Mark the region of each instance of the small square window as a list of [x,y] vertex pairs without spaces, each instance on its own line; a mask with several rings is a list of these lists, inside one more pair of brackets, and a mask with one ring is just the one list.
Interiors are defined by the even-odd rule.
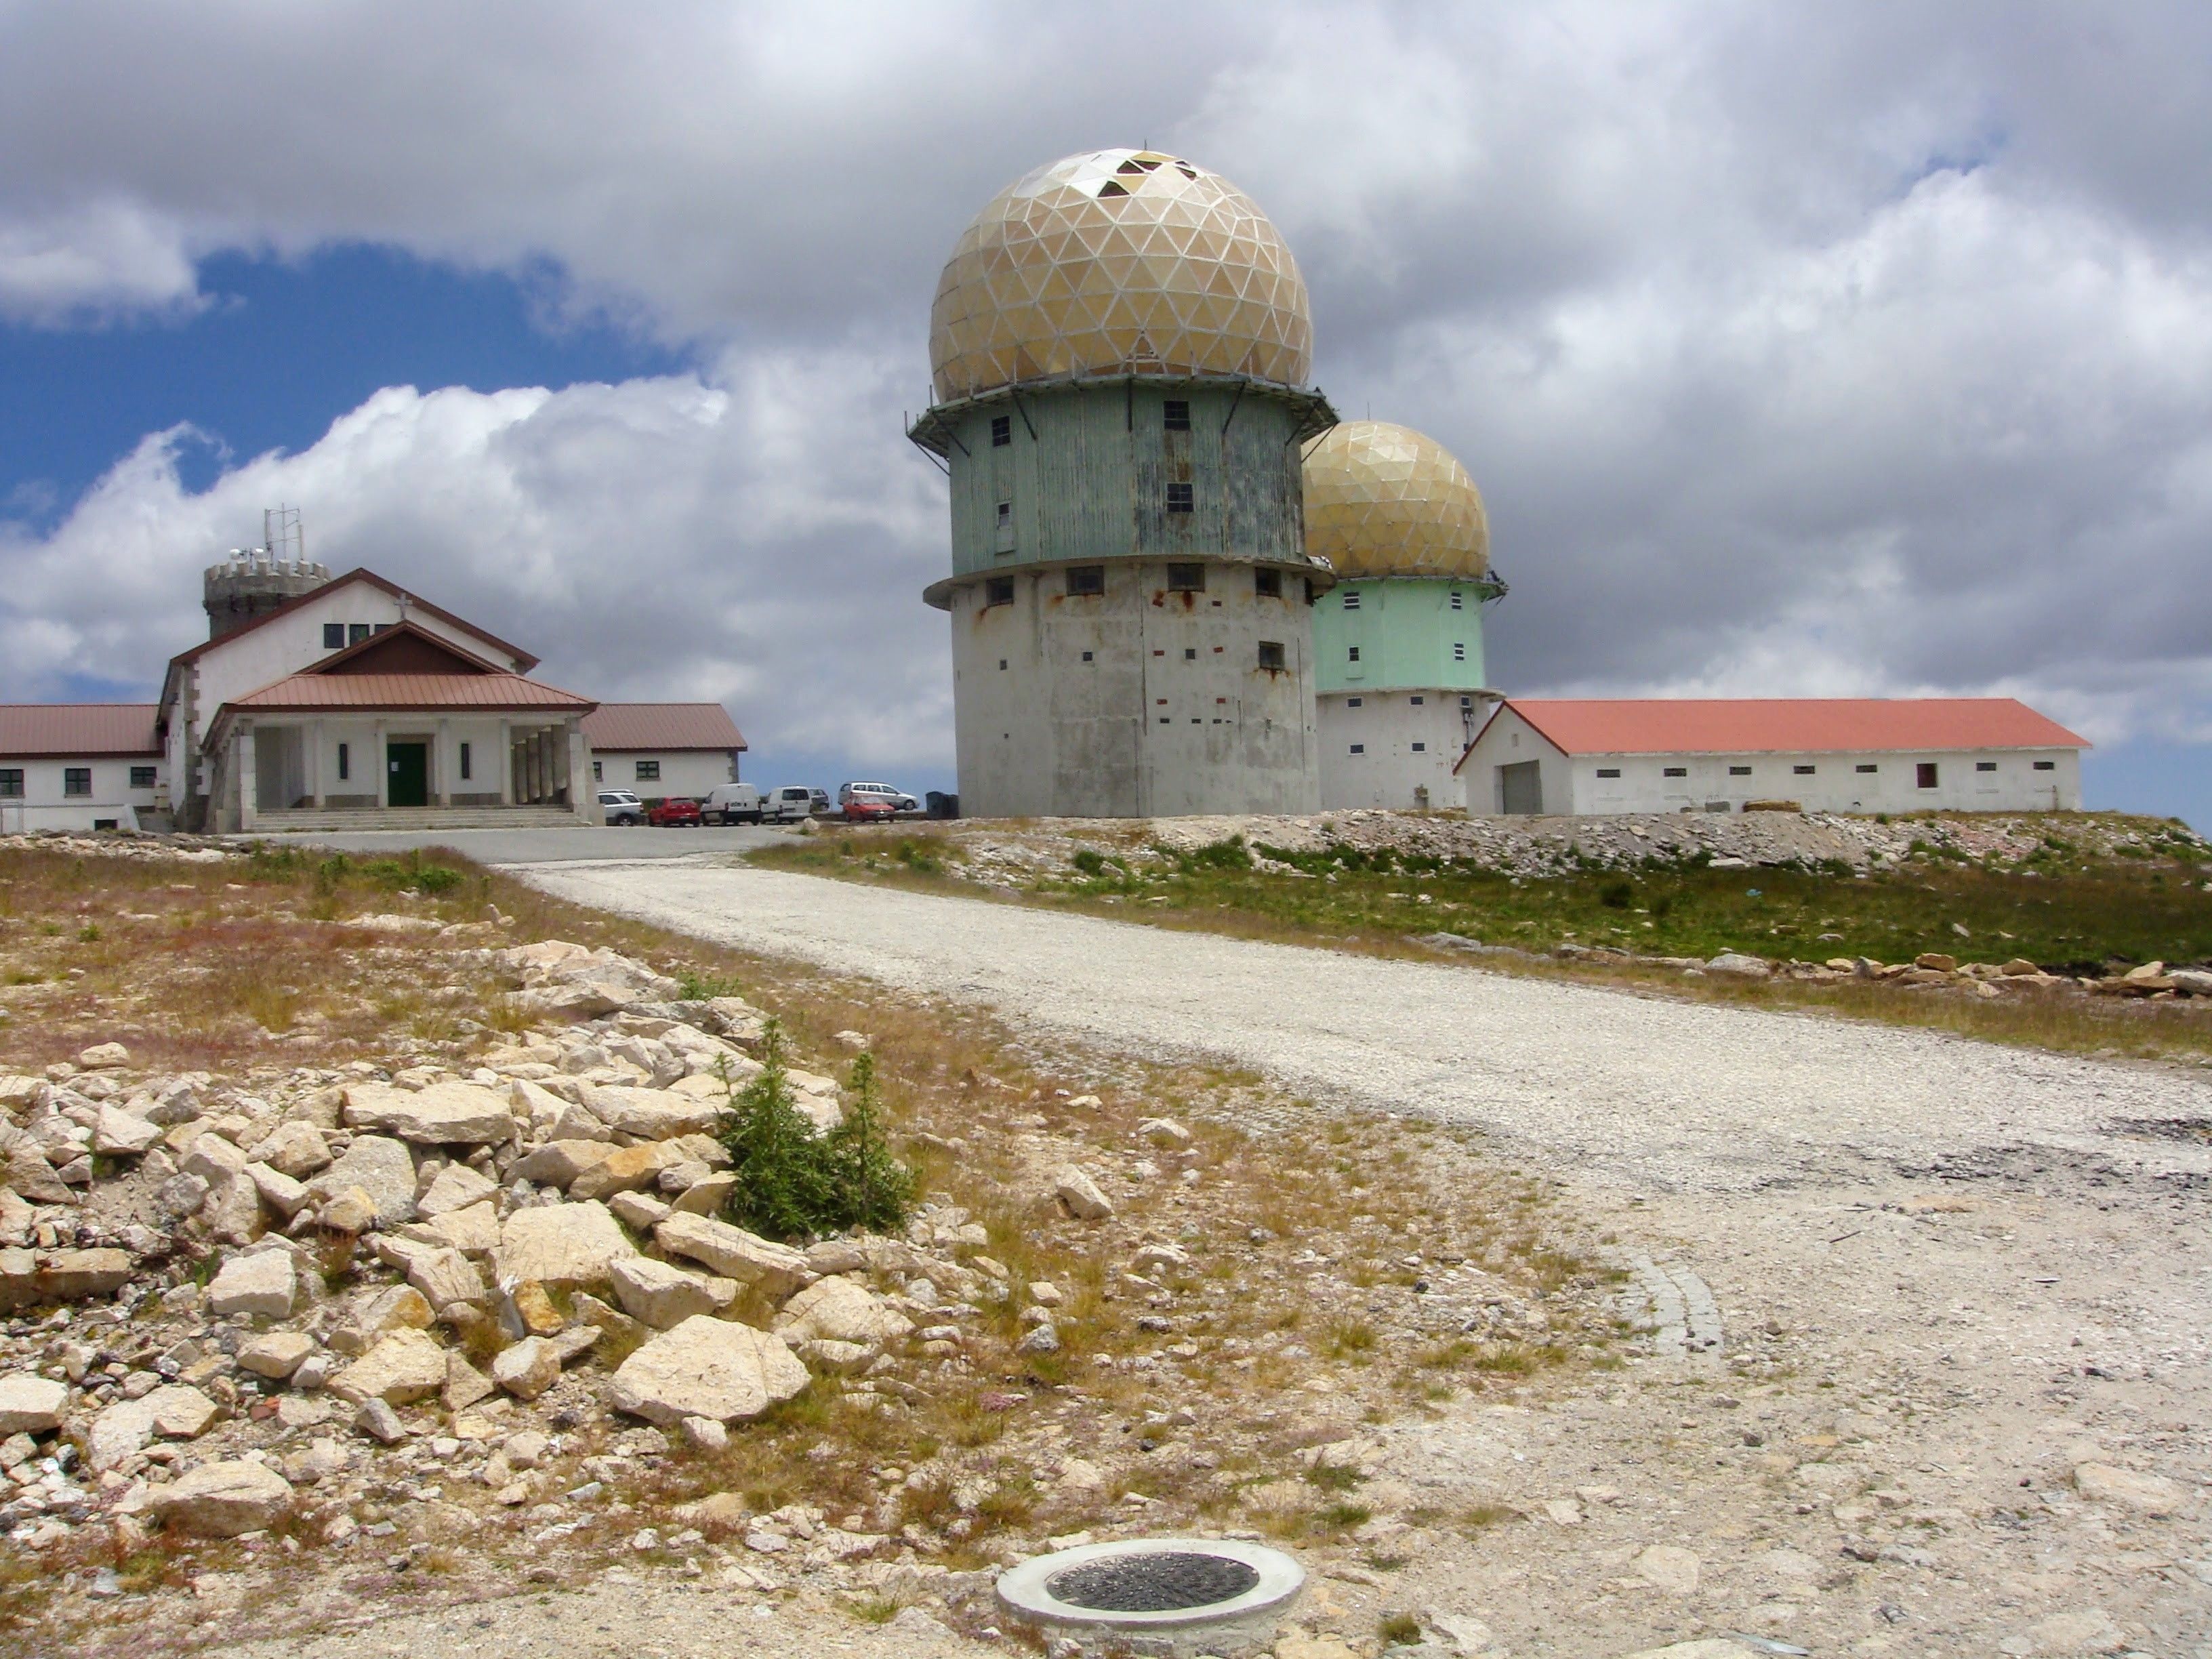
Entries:
[[465,781],[472,779],[472,743],[465,740],[459,746],[459,777]]
[[1811,764],[1793,765],[1792,770],[1794,775],[1815,775],[1816,767]]
[[1748,776],[1752,775],[1752,768],[1747,765],[1732,765],[1728,768],[1729,776]]
[[592,763],[592,777],[595,783],[604,781],[604,763],[596,760]]
[[1351,708],[1358,708],[1363,706],[1364,699],[1358,696],[1353,696],[1346,698],[1346,707]]
[[1190,405],[1187,400],[1168,399],[1164,402],[1164,428],[1171,431],[1187,431],[1191,430]]
[[1170,717],[1165,716],[1161,716],[1158,720],[1158,723],[1164,725],[1171,723]]
[[1361,647],[1355,645],[1348,647],[1347,661],[1357,662],[1361,660]]
[[1007,670],[1009,665],[1008,659],[1000,659],[998,664],[999,671],[1003,672]]
[[1600,779],[1619,779],[1622,775],[1620,768],[1599,768],[1595,775]]
[[1012,576],[988,578],[985,586],[985,608],[1011,604],[1014,601],[1014,580]]
[[347,642],[345,624],[342,623],[325,623],[322,629],[322,642],[325,649],[342,649]]
[[130,787],[135,790],[152,789],[156,787],[156,767],[150,765],[134,765],[130,768]]
[[1688,773],[1686,767],[1667,767],[1662,769],[1662,776],[1669,778],[1686,778]]
[[1976,769],[1978,773],[1985,772],[1994,772],[1998,769],[1996,763],[1991,761],[1976,762]]
[[1355,743],[1349,745],[1349,752],[1355,755],[1364,753],[1364,744]]
[[641,782],[656,782],[660,780],[661,773],[660,763],[656,760],[639,760],[635,764],[635,781]]
[[1285,647],[1281,642],[1263,641],[1257,643],[1257,665],[1263,670],[1282,670],[1286,665]]
[[1173,562],[1167,565],[1167,586],[1170,591],[1202,592],[1206,589],[1206,567],[1200,562]]
[[1933,789],[1939,787],[1939,769],[1936,763],[1920,763],[1916,766],[1917,787],[1923,789]]
[[1879,769],[1878,765],[1875,763],[1857,763],[1854,769],[1856,773],[1862,775],[1869,775],[1876,774]]
[[1460,706],[1462,709],[1471,708],[1474,705],[1474,700],[1472,696],[1463,696],[1459,699]]
[[1255,598],[1279,598],[1281,594],[1281,572],[1271,569],[1255,569],[1254,574]]
[[1086,649],[1081,654],[1081,660],[1087,663],[1094,661],[1094,652]]
[[1463,662],[1466,659],[1466,647],[1463,642],[1455,642],[1453,647],[1453,659],[1456,662]]
[[21,799],[25,792],[25,773],[22,768],[0,768],[0,799]]
[[1463,595],[1458,591],[1452,591],[1449,594],[1449,608],[1455,611],[1462,611],[1463,607]]
[[1342,607],[1346,610],[1360,609],[1360,593],[1356,591],[1348,591],[1344,593],[1342,599]]
[[369,624],[356,623],[347,625],[347,641],[348,644],[357,643],[370,637],[372,630]]
[[1415,706],[1421,706],[1425,704],[1425,696],[1419,695],[1415,695],[1409,697],[1409,704]]
[[991,418],[991,443],[993,447],[1007,447],[1011,444],[1011,416],[1000,414]]
[[1166,487],[1166,510],[1171,514],[1187,514],[1194,511],[1193,485],[1186,483],[1170,483]]
[[92,770],[89,767],[77,768],[64,768],[64,793],[65,797],[88,797],[92,793]]
[[372,634],[380,635],[392,628],[395,624],[388,623],[380,623],[374,625],[371,630]]
[[337,746],[337,776],[341,781],[349,780],[350,776],[349,751],[349,744],[342,741]]
[[2050,760],[2039,760],[2033,763],[2033,769],[2040,772],[2054,771],[2056,763]]
[[1412,752],[1425,752],[1425,742],[1414,742],[1410,745]]
[[1011,527],[1012,519],[1012,504],[1010,501],[1000,501],[996,503],[996,520],[1000,528],[1004,529]]
[[1072,597],[1103,595],[1105,590],[1105,568],[1103,564],[1069,567],[1066,574],[1066,592]]

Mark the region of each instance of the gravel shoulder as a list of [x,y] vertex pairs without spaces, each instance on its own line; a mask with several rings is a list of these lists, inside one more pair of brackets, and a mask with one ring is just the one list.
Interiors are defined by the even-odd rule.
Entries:
[[551,892],[728,944],[994,1007],[1014,1024],[1098,1047],[1249,1065],[1317,1099],[1434,1115],[1478,1126],[1504,1158],[1559,1178],[1635,1271],[1626,1312],[1660,1327],[1658,1353],[1565,1396],[1443,1411],[1382,1432],[1365,1499],[1383,1509],[1494,1505],[1518,1517],[1352,1575],[1324,1582],[1309,1611],[1352,1638],[1388,1607],[1457,1620],[1463,1651],[1607,1655],[1742,1632],[1784,1645],[1742,1652],[2200,1655],[2212,1644],[2212,1088],[2196,1078],[1929,1036],[1188,933],[742,869],[576,864],[517,871]]

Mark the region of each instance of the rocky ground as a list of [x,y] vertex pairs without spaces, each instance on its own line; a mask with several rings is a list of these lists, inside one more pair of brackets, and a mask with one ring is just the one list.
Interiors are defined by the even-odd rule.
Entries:
[[532,873],[550,889],[715,938],[908,987],[951,987],[1045,1037],[1162,1056],[1205,1054],[1282,1079],[1328,1109],[1390,1109],[1476,1127],[1500,1156],[1551,1181],[1616,1254],[1623,1316],[1642,1333],[1619,1369],[1548,1378],[1519,1398],[1455,1397],[1364,1425],[1331,1454],[1344,1502],[1365,1512],[1346,1552],[1315,1552],[1320,1584],[1280,1656],[1374,1652],[1395,1613],[1435,1652],[1617,1655],[1686,1644],[1697,1654],[2212,1654],[2211,1258],[2206,1245],[2212,1098],[2192,1073],[2030,1054],[1923,1034],[1652,1000],[1431,966],[1198,936],[765,872],[610,867]]
[[[338,1631],[319,1647],[589,1650],[594,1626],[627,1652],[674,1607],[706,1607],[753,1651],[953,1648],[994,1626],[988,1569],[1062,1539],[1188,1528],[1279,1537],[1346,1576],[1333,1621],[1364,1642],[1382,1557],[1418,1553],[1458,1521],[1358,1498],[1380,1425],[1521,1396],[1666,1338],[1624,1333],[1607,1248],[1561,1212],[1548,1186],[1513,1176],[1433,1127],[1320,1114],[1246,1078],[1065,1050],[1047,1057],[952,1038],[960,1017],[886,1004],[882,1030],[839,1030],[789,1082],[818,1128],[851,1104],[833,1069],[873,1047],[896,1082],[899,1140],[925,1176],[922,1209],[902,1233],[777,1243],[721,1218],[734,1176],[715,1129],[730,1094],[763,1070],[769,1006],[605,946],[526,937],[529,924],[461,893],[349,899],[346,873],[118,843],[140,888],[104,890],[98,846],[9,866],[11,992],[0,1051],[49,1053],[64,1033],[103,1039],[0,1079],[1,1626],[24,1651],[157,1650]],[[422,1026],[379,1045],[356,1023],[285,1002],[255,1034],[208,1025],[202,1046],[258,1055],[216,1070],[153,1062],[180,1018],[172,994],[207,994],[194,951],[233,948],[210,916],[251,927],[279,977],[356,975]],[[31,890],[70,925],[23,927]]]

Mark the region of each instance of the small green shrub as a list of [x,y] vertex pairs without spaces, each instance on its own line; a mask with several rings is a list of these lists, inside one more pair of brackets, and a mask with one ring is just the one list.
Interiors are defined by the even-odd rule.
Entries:
[[1382,1615],[1378,1624],[1378,1637],[1385,1647],[1399,1645],[1412,1646],[1422,1640],[1422,1629],[1419,1617],[1408,1613],[1392,1613]]
[[872,1055],[862,1055],[854,1065],[845,1121],[826,1133],[818,1133],[798,1109],[789,1085],[781,1030],[770,1021],[762,1042],[762,1072],[731,1103],[718,1137],[732,1155],[736,1182],[725,1206],[727,1219],[765,1237],[788,1241],[859,1227],[889,1232],[902,1225],[916,1194],[916,1177],[892,1155],[884,1136]]
[[1626,909],[1631,907],[1634,896],[1632,884],[1626,880],[1616,880],[1607,884],[1601,889],[1599,896],[1601,903],[1607,908],[1616,909]]
[[1103,855],[1092,848],[1080,848],[1073,854],[1071,861],[1076,871],[1087,877],[1097,878],[1104,874],[1106,865]]

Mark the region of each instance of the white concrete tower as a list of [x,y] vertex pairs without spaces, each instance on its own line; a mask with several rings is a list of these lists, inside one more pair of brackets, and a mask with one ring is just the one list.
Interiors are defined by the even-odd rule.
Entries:
[[1486,690],[1481,608],[1506,592],[1490,568],[1487,518],[1474,480],[1450,453],[1423,434],[1388,422],[1361,421],[1339,424],[1309,448],[1304,461],[1304,495],[1308,550],[1334,564],[1339,584],[1315,608],[1314,640],[1322,806],[1415,809],[1459,805],[1464,797],[1452,774],[1495,694]]
[[1310,386],[1310,325],[1305,288],[1287,248],[1257,206],[1215,173],[1162,153],[1115,149],[1070,157],[1030,173],[994,198],[958,240],[933,304],[930,341],[936,403],[909,434],[950,475],[953,574],[924,595],[951,618],[960,800],[968,816],[1133,816],[1313,811],[1319,802],[1309,609],[1331,575],[1304,555],[1297,445],[1334,422],[1327,401]]

